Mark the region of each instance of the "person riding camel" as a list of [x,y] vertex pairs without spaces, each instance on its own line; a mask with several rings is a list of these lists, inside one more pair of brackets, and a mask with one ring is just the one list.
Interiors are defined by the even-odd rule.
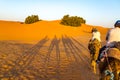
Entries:
[[99,31],[95,28],[93,28],[92,31],[92,39],[91,40],[97,39],[97,40],[101,42],[100,36],[101,36]]
[[101,36],[99,31],[95,28],[93,28],[91,32],[92,33],[92,37],[89,42],[88,44],[88,48],[90,52],[91,61],[91,65],[93,69],[94,73],[96,73],[96,62],[95,62],[97,59],[99,52],[100,47],[101,49],[101,41],[100,36]]
[[[107,35],[106,35],[106,41],[107,42],[106,45],[101,48],[99,52],[99,56],[98,56],[97,64],[98,62],[101,61],[101,60],[103,56],[100,55],[106,50],[110,48],[118,48],[116,47],[116,44],[118,44],[119,43],[119,45],[120,45],[120,20],[117,20],[116,23],[114,24],[114,28],[111,29],[107,32]],[[120,46],[119,47],[120,47]]]
[[97,49],[100,45],[101,47],[101,40],[100,36],[101,36],[99,31],[95,28],[93,28],[91,32],[92,34],[92,36],[90,40],[89,39],[88,48],[90,52],[90,56],[91,54],[93,56],[96,52],[96,47]]

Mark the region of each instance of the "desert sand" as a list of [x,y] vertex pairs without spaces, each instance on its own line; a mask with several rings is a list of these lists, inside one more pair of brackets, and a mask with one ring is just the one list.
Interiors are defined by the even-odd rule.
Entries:
[[74,36],[72,37],[80,36],[84,36],[88,35],[86,36],[90,35],[90,34],[92,27],[94,27],[98,28],[98,30],[102,33],[100,34],[105,34],[107,30],[107,28],[100,27],[96,26],[84,25],[84,24],[80,27],[75,27],[65,26],[58,23],[61,21],[57,20],[55,21],[41,21],[31,24],[24,24],[23,22],[23,24],[20,22],[4,21],[0,21],[0,40],[15,40],[26,41],[26,42],[30,41],[39,40],[45,37],[46,35],[49,38],[54,38],[52,37],[57,36],[59,38],[63,36],[61,35]]
[[60,20],[57,20],[53,21],[41,21],[31,24],[25,24],[20,22],[4,21],[0,21],[0,79],[5,80],[98,80],[99,76],[99,74],[94,74],[90,65],[90,57],[89,52],[87,48],[88,42],[90,40],[91,36],[91,30],[94,26],[95,27],[100,31],[101,35],[102,42],[104,45],[105,41],[105,37],[106,33],[108,30],[108,28],[101,27],[99,26],[95,26],[84,24],[83,23],[81,27],[76,27],[66,26],[59,24]]

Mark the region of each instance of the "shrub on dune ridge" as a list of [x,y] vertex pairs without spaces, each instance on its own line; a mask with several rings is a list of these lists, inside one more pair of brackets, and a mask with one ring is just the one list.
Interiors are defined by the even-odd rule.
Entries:
[[74,16],[69,17],[69,15],[65,15],[65,17],[64,15],[60,23],[61,24],[69,26],[73,26],[76,27],[81,26],[81,23],[85,24],[86,22],[82,17]]
[[25,23],[28,24],[29,24],[39,21],[39,19],[38,15],[30,15],[32,16],[28,16],[25,20]]

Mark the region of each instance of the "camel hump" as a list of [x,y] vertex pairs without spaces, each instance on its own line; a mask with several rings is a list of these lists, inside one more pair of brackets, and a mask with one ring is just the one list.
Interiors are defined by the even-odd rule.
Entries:
[[88,44],[88,49],[91,50],[95,49],[96,47],[101,48],[101,44],[99,40],[95,39],[94,40],[90,40]]
[[108,51],[108,57],[112,57],[116,59],[120,60],[120,50],[116,48],[110,48]]
[[101,43],[96,39],[92,40],[90,40],[88,44],[88,49],[90,50],[90,54],[94,54],[98,53],[100,48],[101,48]]

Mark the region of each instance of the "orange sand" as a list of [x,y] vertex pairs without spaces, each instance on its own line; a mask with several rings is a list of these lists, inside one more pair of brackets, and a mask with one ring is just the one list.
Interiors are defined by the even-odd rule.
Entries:
[[39,40],[44,37],[47,36],[49,37],[47,38],[52,38],[56,35],[59,39],[62,35],[72,36],[76,37],[77,36],[82,36],[91,35],[91,33],[90,32],[93,27],[96,27],[102,34],[106,34],[106,32],[108,29],[109,28],[105,28],[96,26],[85,25],[84,23],[81,27],[75,27],[65,26],[58,23],[61,21],[57,20],[55,21],[41,21],[31,24],[23,24],[19,22],[5,21],[0,21],[0,40],[12,40],[27,41],[32,41]]

